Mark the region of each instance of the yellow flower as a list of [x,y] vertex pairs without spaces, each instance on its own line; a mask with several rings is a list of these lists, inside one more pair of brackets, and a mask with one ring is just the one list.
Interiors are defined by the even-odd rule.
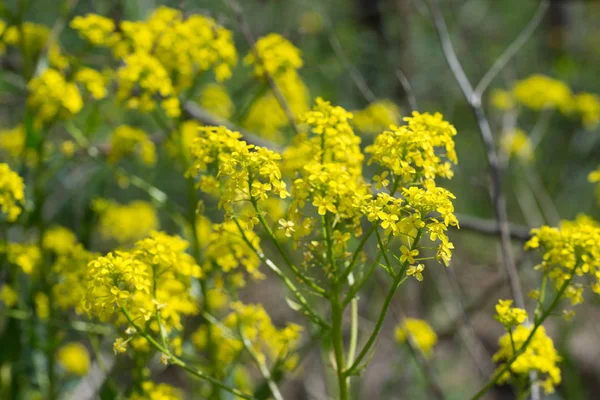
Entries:
[[70,230],[61,226],[54,226],[47,229],[44,233],[42,244],[43,248],[47,250],[52,251],[57,254],[62,255],[68,253],[77,244],[77,236]]
[[48,296],[45,293],[39,292],[34,295],[35,311],[37,315],[40,320],[47,320],[50,316],[50,305]]
[[10,285],[6,284],[5,283],[0,291],[0,298],[5,304],[8,308],[12,308],[17,302],[18,298],[18,294],[17,293]]
[[406,272],[406,275],[410,276],[414,276],[418,281],[423,281],[423,276],[422,271],[423,271],[425,267],[423,264],[419,264],[416,266],[410,266]]
[[515,326],[519,325],[523,323],[527,320],[528,316],[526,310],[519,308],[511,307],[513,303],[513,300],[502,300],[501,298],[496,306],[496,312],[495,319],[505,326],[505,328],[510,329]]
[[527,134],[521,129],[517,128],[512,131],[505,133],[501,141],[502,149],[510,156],[515,156],[524,162],[531,162],[535,157],[534,150]]
[[415,249],[411,250],[406,247],[406,246],[402,245],[400,249],[402,254],[400,257],[401,262],[407,262],[410,264],[416,263],[414,257],[417,257],[419,254],[419,250]]
[[78,70],[74,76],[74,80],[79,83],[81,83],[94,99],[98,100],[102,99],[106,97],[108,93],[107,88],[108,81],[102,73],[90,68],[85,68],[85,67]]
[[431,355],[433,348],[437,342],[437,336],[435,332],[427,322],[423,320],[411,318],[406,318],[403,322],[398,325],[395,330],[395,338],[398,343],[406,343],[409,337],[411,341],[423,354],[427,356]]
[[[512,375],[519,377],[526,377],[532,372],[538,372],[538,379],[543,379],[542,386],[546,393],[552,393],[554,389],[561,381],[561,371],[557,365],[561,360],[554,346],[552,339],[547,336],[543,326],[539,326],[527,346],[524,352],[518,356],[511,366],[509,370],[500,377],[499,384],[508,381]],[[513,349],[520,350],[531,333],[533,327],[527,327],[520,325],[512,330],[512,334],[507,333],[499,339],[500,350],[492,357],[495,362],[511,360],[515,354]],[[504,364],[500,364],[499,370],[504,369]]]
[[400,109],[390,100],[385,99],[383,100],[378,100],[371,103],[365,108],[361,110],[356,110],[352,112],[354,116],[353,122],[357,129],[365,133],[369,133],[371,134],[378,133],[390,127],[390,125],[397,125],[400,121]]
[[155,209],[150,203],[142,201],[133,201],[127,204],[120,204],[109,200],[99,199],[95,199],[92,205],[93,210],[98,214],[99,218],[98,225],[101,236],[107,239],[112,239],[120,243],[129,243],[147,236],[149,232],[159,227],[159,220]]
[[13,222],[21,213],[24,200],[24,186],[22,178],[15,172],[11,170],[8,164],[0,163],[0,209],[8,222]]
[[225,88],[221,85],[217,84],[208,84],[203,89],[197,102],[205,109],[217,116],[227,119],[229,119],[233,113],[235,107]]
[[512,95],[509,91],[501,89],[494,89],[491,93],[491,98],[490,102],[493,107],[499,110],[504,111],[514,108],[514,101]]
[[149,137],[143,130],[126,125],[121,125],[112,133],[110,143],[111,145],[108,157],[109,162],[114,164],[118,162],[127,155],[134,154],[146,165],[154,165],[156,161],[156,154],[155,145]]
[[28,104],[36,113],[36,122],[40,124],[49,122],[55,118],[69,118],[79,113],[83,107],[83,101],[77,86],[74,82],[67,81],[65,77],[60,71],[53,69],[47,69],[42,73],[31,80],[28,84],[30,95],[28,99]]
[[259,38],[251,52],[244,58],[244,63],[254,67],[254,75],[260,78],[264,78],[266,72],[273,77],[277,77],[279,74],[287,72],[290,70],[296,70],[302,67],[303,63],[300,50],[285,38],[276,33],[271,33],[266,36]]
[[91,13],[84,16],[77,16],[69,23],[70,27],[79,32],[79,35],[94,45],[99,46],[110,46],[116,39],[115,32],[115,25],[112,19]]
[[129,400],[180,400],[184,398],[180,390],[173,387],[169,385],[164,383],[156,384],[150,381],[146,381],[141,384],[141,391],[137,391],[132,394],[129,398]]
[[557,108],[564,113],[569,113],[572,105],[572,96],[570,88],[564,83],[558,80],[553,79],[544,75],[536,74],[525,79],[518,81],[513,88],[512,92],[515,99],[521,104],[533,110],[538,111],[545,109]]
[[67,140],[63,142],[62,141],[60,149],[62,154],[66,156],[64,157],[70,158],[73,156],[76,150],[76,145],[73,141]]
[[590,129],[597,127],[600,122],[600,99],[598,95],[590,93],[580,93],[575,95],[573,100],[575,104],[575,109],[577,113],[581,115],[582,121],[585,128]]
[[65,345],[58,349],[56,356],[59,362],[68,373],[79,376],[83,376],[87,374],[90,366],[90,356],[88,350],[82,344],[73,342]]

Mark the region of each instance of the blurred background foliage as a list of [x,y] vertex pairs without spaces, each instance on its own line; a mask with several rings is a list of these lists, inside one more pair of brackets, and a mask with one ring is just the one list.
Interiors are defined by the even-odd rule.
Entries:
[[[375,99],[390,99],[407,116],[411,108],[398,71],[407,78],[420,111],[439,112],[457,128],[456,145],[459,161],[453,180],[443,182],[457,197],[455,205],[458,216],[493,227],[493,209],[489,201],[487,164],[476,122],[447,66],[425,2],[418,0],[247,0],[242,2],[247,23],[256,37],[272,32],[280,33],[301,49],[304,66],[299,72],[313,99],[319,96],[349,110],[361,110]],[[502,171],[510,221],[519,229],[557,223],[559,219],[572,219],[582,212],[600,220],[600,210],[587,176],[600,162],[600,127],[585,128],[578,120],[550,111],[540,112],[522,109],[512,116],[490,105],[493,89],[511,89],[516,81],[534,74],[544,74],[564,82],[575,92],[600,93],[600,1],[552,1],[540,26],[492,83],[482,99],[499,146],[508,118],[516,118],[516,125],[529,134],[536,132],[540,139],[530,163],[503,153]],[[430,398],[428,383],[405,350],[392,343],[393,327],[404,314],[432,321],[441,341],[430,363],[448,398],[463,399],[479,387],[492,366],[490,361],[502,328],[493,321],[493,305],[498,298],[509,296],[499,264],[499,251],[496,235],[484,235],[467,227],[451,233],[456,249],[449,271],[437,266],[425,269],[425,283],[407,288],[395,299],[396,311],[389,316],[382,338],[357,398]],[[440,2],[458,55],[471,82],[477,82],[531,19],[540,3],[532,0],[445,0]],[[88,207],[91,199],[100,196],[121,201],[148,198],[135,184],[115,186],[110,168],[89,160],[70,165],[55,165],[46,213],[59,223],[75,230],[86,245],[101,251],[110,249],[91,233],[94,213]],[[64,23],[65,11],[74,5],[68,16],[93,12],[119,20],[140,20],[162,5],[183,9],[186,15],[197,13],[209,15],[234,32],[238,54],[245,55],[249,49],[231,10],[222,1],[150,1],[88,0],[62,2],[51,0],[2,1],[2,9],[23,12],[22,19],[51,26]],[[565,324],[555,319],[549,327],[563,358],[564,382],[553,398],[592,399],[600,389],[600,356],[597,299],[591,298],[579,309],[573,323]],[[148,132],[160,132],[164,128],[155,121],[105,100],[86,108],[74,121],[96,143],[102,143],[120,122],[144,128]],[[163,143],[155,168],[142,168],[134,163],[123,166],[161,189],[176,203],[185,203],[185,179],[165,161]],[[0,71],[0,126],[10,128],[24,119],[24,99],[7,56]],[[322,398],[323,388],[314,383],[320,379],[319,354],[312,354],[298,375],[283,387],[289,398]],[[278,322],[297,318],[282,300],[281,288],[270,279],[245,289],[244,298],[262,302]],[[240,62],[225,86],[239,112],[258,94],[249,67]],[[536,263],[535,256],[523,256],[520,239],[513,246],[527,291],[535,286],[539,277],[530,267]],[[360,301],[360,311],[367,324],[383,294],[376,279]],[[60,32],[60,45],[74,54],[87,51],[85,43],[68,27]],[[109,59],[99,51],[85,54],[84,62],[101,69]],[[285,127],[277,141],[284,145],[290,142],[294,131]],[[513,398],[511,391],[500,387],[489,398]],[[161,379],[175,381],[179,378],[168,370]],[[163,228],[169,231],[170,218],[161,214]],[[371,143],[372,136],[364,133],[363,144]],[[203,86],[214,79],[203,75]],[[464,315],[457,303],[467,310]]]

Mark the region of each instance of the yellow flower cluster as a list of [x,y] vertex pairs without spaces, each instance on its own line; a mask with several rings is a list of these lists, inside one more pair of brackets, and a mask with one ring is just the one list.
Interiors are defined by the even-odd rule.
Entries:
[[224,127],[199,127],[199,137],[194,140],[191,150],[193,158],[193,165],[188,173],[194,176],[200,174],[199,187],[202,191],[220,196],[219,206],[224,208],[227,213],[231,212],[233,204],[242,201],[259,201],[267,199],[271,193],[285,199],[289,194],[286,190],[286,184],[282,181],[278,163],[281,158],[279,154],[265,148],[248,144],[240,139],[241,135],[237,132],[233,132]]
[[302,67],[303,63],[300,50],[290,42],[282,36],[276,33],[271,33],[266,36],[262,37],[256,42],[255,46],[244,59],[245,64],[253,66],[255,76],[261,78],[265,78],[265,70],[271,77],[276,78],[281,74],[285,73],[291,70],[296,70]]
[[78,32],[80,36],[95,46],[111,46],[119,39],[115,33],[115,25],[112,19],[95,14],[88,14],[84,16],[77,16],[71,20],[70,27]]
[[395,340],[399,343],[406,343],[409,339],[416,347],[420,351],[425,355],[429,356],[437,342],[437,335],[431,326],[425,320],[410,318],[405,318],[395,329]]
[[79,243],[75,234],[67,228],[60,226],[52,226],[46,230],[42,239],[42,246],[45,251],[53,255],[53,263],[51,269],[56,276],[56,282],[52,288],[53,296],[53,300],[56,305],[65,310],[73,307],[78,314],[83,312],[82,302],[86,294],[85,284],[86,278],[86,271],[82,266],[87,264],[100,255],[88,251]]
[[135,154],[144,164],[150,166],[155,164],[156,160],[156,152],[154,144],[147,134],[147,133],[140,129],[126,125],[121,125],[112,133],[110,141],[110,151],[108,157],[109,162],[113,164],[117,163],[123,158],[131,154]]
[[8,263],[18,266],[24,273],[29,275],[35,273],[40,265],[42,258],[41,252],[38,246],[28,244],[14,243],[7,243],[6,247],[0,247],[0,252],[5,252]]
[[[244,350],[244,345],[242,338],[246,339],[258,357],[261,363],[266,363],[268,359],[272,362],[286,360],[284,367],[290,369],[294,367],[298,358],[292,355],[298,344],[302,328],[295,324],[289,324],[280,330],[274,326],[270,317],[260,304],[244,304],[240,302],[233,302],[231,306],[231,311],[223,320],[221,325],[211,326],[211,336],[217,361],[220,365],[224,367],[232,363]],[[206,349],[208,344],[208,328],[204,325],[195,332],[192,339],[194,344],[200,349]]]
[[[206,271],[210,271],[217,267],[219,272],[228,273],[234,271],[239,267],[243,267],[252,279],[261,279],[265,276],[259,271],[260,260],[253,249],[244,241],[234,221],[227,221],[221,224],[213,224],[208,235],[209,236],[200,239],[200,242],[205,245],[204,252],[205,263],[202,268]],[[252,230],[245,230],[244,234],[253,245],[254,249],[260,249],[259,243],[260,239]],[[244,279],[242,273],[236,273],[230,278],[234,285],[239,287],[244,285]]]
[[[118,251],[98,258],[90,262],[87,269],[86,296],[84,300],[85,310],[104,320],[124,308],[138,324],[143,325],[143,321],[150,321],[149,326],[155,333],[160,331],[155,319],[158,313],[164,329],[168,332],[182,329],[181,318],[185,315],[194,315],[199,311],[191,291],[191,277],[197,278],[201,276],[201,270],[190,255],[185,252],[189,244],[180,237],[166,235],[165,233],[153,231],[148,238],[138,241],[130,251]],[[120,314],[115,322],[120,323],[126,322]]]
[[563,82],[544,75],[536,74],[519,81],[514,86],[512,92],[516,100],[521,104],[531,109],[538,111],[549,108],[555,108],[565,112],[571,107],[572,95],[570,88]]
[[527,134],[521,128],[517,128],[509,132],[505,133],[501,140],[502,148],[507,155],[511,156],[515,156],[523,162],[532,162],[535,156],[532,144]]
[[91,68],[83,67],[78,70],[74,76],[74,80],[84,86],[94,99],[98,100],[102,99],[106,97],[108,93],[107,87],[108,81],[106,77],[102,73],[95,70]]
[[[527,378],[530,372],[537,372],[540,379],[544,379],[542,385],[546,393],[550,393],[554,392],[554,387],[561,383],[561,373],[560,369],[557,365],[561,360],[554,346],[552,339],[548,337],[543,326],[539,326],[523,352],[516,359],[511,365],[510,369],[503,374],[499,379],[499,383],[505,382],[509,380],[512,374],[522,378]],[[499,339],[500,350],[492,357],[495,362],[509,361],[515,356],[515,352],[521,349],[532,332],[533,326],[527,327],[520,325],[510,332],[512,333],[507,333]],[[499,370],[504,369],[504,364],[500,364]]]
[[[252,103],[242,123],[244,127],[268,139],[280,143],[282,140],[281,132],[285,127],[289,125],[289,120],[276,97],[270,90]],[[285,99],[290,110],[295,115],[299,115],[307,111],[309,107],[309,90],[295,70],[291,70],[280,74],[275,79],[278,88]]]
[[505,90],[497,89],[492,92],[491,101],[492,106],[503,111],[512,109],[519,104],[535,111],[539,111],[547,109],[556,109],[566,116],[574,115],[580,117],[585,128],[592,129],[600,125],[600,97],[596,94],[585,92],[574,94],[566,83],[540,74],[536,74],[516,82],[511,92]]
[[77,85],[73,82],[68,82],[65,77],[60,71],[53,69],[47,69],[29,82],[28,87],[30,94],[28,100],[28,104],[35,112],[37,124],[41,124],[50,122],[56,118],[68,118],[79,113],[83,106],[83,101]]
[[83,376],[87,374],[91,362],[89,353],[85,346],[79,343],[69,343],[58,349],[56,356],[59,362],[67,372],[79,376]]
[[121,244],[131,243],[148,235],[150,231],[158,228],[159,224],[159,220],[155,209],[150,203],[143,201],[133,201],[127,204],[120,204],[113,201],[102,199],[97,199],[93,201],[92,208],[99,216],[98,228],[102,237],[106,239],[112,239]]
[[600,123],[600,97],[595,94],[582,92],[574,96],[574,107],[576,112],[581,115],[582,121],[585,128],[590,129],[597,127]]
[[8,308],[11,308],[17,303],[18,299],[18,294],[10,285],[6,284],[5,283],[0,291],[0,298]]
[[198,102],[202,107],[215,115],[228,120],[234,112],[235,107],[226,89],[222,85],[216,84],[206,84],[202,90]]
[[126,102],[127,107],[133,109],[138,109],[143,112],[153,111],[156,107],[156,98],[163,98],[160,104],[162,108],[169,117],[175,118],[179,116],[181,111],[179,102],[167,71],[161,63],[151,55],[141,51],[129,55],[124,58],[124,66],[117,71],[116,79],[118,85],[117,100]]
[[419,113],[415,111],[411,117],[404,117],[408,125],[390,127],[390,131],[385,131],[376,137],[374,143],[366,148],[365,152],[371,154],[370,162],[380,165],[402,179],[402,184],[408,184],[412,182],[418,182],[419,177],[431,180],[438,176],[445,178],[451,178],[453,174],[451,167],[451,163],[457,164],[457,159],[453,137],[457,134],[453,125],[444,120],[441,114]]
[[156,384],[150,381],[146,381],[141,384],[141,390],[133,393],[129,398],[129,400],[180,400],[184,398],[180,390],[174,387],[164,383]]
[[26,135],[24,127],[21,124],[12,129],[0,130],[0,147],[7,156],[13,159],[18,159],[22,154],[25,148],[26,140]]
[[8,222],[14,222],[21,213],[24,200],[24,184],[22,178],[17,173],[12,170],[8,164],[0,163],[0,209]]
[[[589,217],[581,215],[574,221],[562,221],[558,228],[546,226],[532,230],[532,237],[525,245],[525,249],[539,249],[542,256],[542,262],[535,267],[542,270],[555,284],[557,288],[561,287],[566,281],[574,276],[588,276],[595,281],[591,287],[594,292],[600,294],[600,226],[596,221]],[[571,281],[564,294],[569,298],[573,305],[583,302],[583,286]]]
[[501,298],[496,306],[496,312],[495,319],[499,321],[506,329],[510,329],[525,322],[528,317],[526,310],[520,308],[512,307],[513,300],[502,300]]
[[29,22],[23,22],[22,26],[10,26],[6,28],[1,38],[4,43],[10,46],[22,46],[24,50],[23,56],[31,59],[35,59],[43,49],[47,41],[50,34],[50,29],[46,26]]
[[399,123],[401,117],[399,107],[390,100],[385,99],[383,100],[378,100],[371,103],[365,108],[361,110],[356,110],[352,112],[354,116],[353,122],[355,127],[362,132],[372,134],[378,133],[390,127],[390,125],[395,125]]

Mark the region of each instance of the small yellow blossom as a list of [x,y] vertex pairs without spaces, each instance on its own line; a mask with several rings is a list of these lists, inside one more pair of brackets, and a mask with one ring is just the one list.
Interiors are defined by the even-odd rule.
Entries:
[[383,100],[378,100],[369,104],[367,107],[361,110],[356,110],[352,112],[354,116],[353,122],[357,129],[365,133],[375,134],[387,129],[392,125],[399,124],[401,116],[399,107],[390,100],[385,99]]
[[266,36],[259,38],[251,52],[244,58],[244,63],[254,67],[254,73],[256,77],[264,78],[266,72],[273,77],[277,77],[280,73],[284,73],[290,70],[296,70],[302,67],[303,63],[300,50],[282,36],[276,33],[271,33]]
[[107,239],[113,239],[119,243],[130,243],[146,236],[151,231],[159,226],[159,220],[155,209],[150,203],[142,201],[133,201],[127,204],[120,204],[109,200],[97,199],[93,202],[92,207],[99,217],[98,223],[100,234]]
[[50,316],[50,304],[48,296],[45,293],[39,292],[34,295],[35,309],[36,314],[40,320],[47,320]]
[[147,134],[147,133],[140,129],[126,125],[121,125],[112,133],[110,143],[111,145],[108,159],[112,164],[116,163],[129,154],[135,154],[146,166],[154,165],[156,161],[156,152],[154,144]]
[[15,172],[11,170],[10,166],[4,163],[0,163],[0,209],[5,216],[7,221],[12,222],[21,214],[24,200],[24,186],[22,178]]
[[497,109],[502,111],[506,111],[514,108],[514,101],[512,95],[509,91],[501,89],[494,89],[491,93],[491,97],[490,101],[492,106]]
[[527,320],[528,316],[526,310],[519,308],[511,307],[513,303],[513,300],[502,300],[501,298],[496,306],[496,313],[495,318],[508,329],[523,323]]
[[532,144],[527,134],[521,128],[517,128],[512,131],[505,133],[501,142],[502,148],[507,155],[517,157],[524,162],[532,162],[535,156]]
[[395,330],[395,340],[400,343],[405,343],[408,339],[409,336],[411,341],[417,349],[427,356],[431,355],[433,349],[437,341],[437,336],[434,330],[426,321],[412,318],[406,318],[403,322],[398,325]]
[[90,366],[90,356],[86,347],[79,343],[69,343],[58,349],[56,356],[59,362],[68,373],[79,376],[83,376],[87,374]]
[[69,118],[79,113],[83,107],[83,102],[79,90],[74,82],[67,81],[65,77],[60,71],[53,69],[47,69],[29,82],[28,87],[30,94],[28,100],[28,104],[36,113],[36,120],[39,124],[49,122],[55,118]]
[[18,294],[17,293],[10,285],[6,284],[5,283],[0,291],[0,298],[8,308],[12,308],[17,302],[18,298]]

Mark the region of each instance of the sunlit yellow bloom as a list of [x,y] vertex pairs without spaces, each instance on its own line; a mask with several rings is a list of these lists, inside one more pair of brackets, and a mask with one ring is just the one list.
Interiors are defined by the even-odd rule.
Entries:
[[57,254],[64,254],[70,251],[77,242],[77,236],[70,230],[61,226],[54,226],[47,229],[44,233],[42,245],[45,250],[53,251]]
[[12,308],[17,302],[18,298],[18,294],[17,293],[10,285],[6,284],[5,283],[0,291],[0,298],[8,308]]
[[357,129],[363,132],[372,134],[377,133],[389,128],[391,125],[395,125],[399,123],[401,118],[399,107],[390,100],[385,99],[383,100],[378,100],[371,103],[365,108],[361,110],[356,110],[352,112],[354,116],[353,122]]
[[296,70],[302,67],[303,63],[300,50],[282,36],[276,33],[271,33],[258,39],[254,48],[244,59],[244,63],[254,67],[254,74],[258,77],[264,78],[266,72],[273,77],[277,77],[280,73],[284,73],[290,70]]
[[229,119],[233,113],[235,107],[225,88],[221,85],[217,84],[208,84],[203,89],[198,100],[199,104],[205,109],[214,114],[225,119]]
[[147,133],[140,129],[126,125],[121,125],[112,133],[110,143],[111,145],[108,157],[109,162],[116,163],[129,154],[134,154],[146,165],[153,165],[156,161],[156,152],[154,144],[147,134]]
[[501,298],[496,306],[496,312],[495,319],[505,326],[505,328],[510,329],[515,326],[519,325],[523,323],[527,320],[528,316],[526,310],[519,308],[512,307],[513,300],[503,300]]
[[83,107],[83,102],[79,90],[74,82],[68,82],[65,77],[60,71],[53,69],[48,69],[29,82],[28,87],[30,94],[28,100],[28,104],[32,109],[36,111],[36,122],[43,123],[49,122],[55,118],[68,118],[79,113]]
[[35,311],[37,315],[40,320],[47,320],[50,316],[50,304],[48,296],[42,292],[37,292],[34,297],[35,307]]
[[4,163],[0,163],[0,209],[5,216],[7,221],[12,222],[21,214],[24,201],[24,189],[25,187],[22,179],[16,172],[12,171],[9,165]]
[[67,372],[79,376],[83,376],[87,374],[90,366],[90,356],[88,350],[82,344],[73,342],[65,345],[58,349],[56,356],[59,362]]
[[92,207],[99,216],[98,224],[100,233],[105,239],[112,239],[120,243],[129,243],[147,236],[149,232],[155,229],[159,226],[159,220],[155,209],[150,203],[142,201],[133,201],[127,204],[121,204],[108,200],[102,199],[98,199],[93,202]]
[[[557,365],[561,360],[554,346],[552,339],[547,336],[543,326],[539,326],[533,336],[532,340],[528,343],[524,352],[518,356],[509,369],[500,378],[499,383],[505,382],[509,380],[513,374],[519,377],[527,377],[530,372],[537,372],[546,393],[550,393],[554,392],[554,387],[561,383],[561,373],[560,369]],[[511,334],[507,333],[499,339],[500,350],[492,357],[497,362],[507,361],[512,359],[515,353],[513,349],[520,350],[531,333],[533,327],[527,327],[520,325],[515,327]],[[503,369],[504,364],[500,364],[499,369]]]
[[573,100],[575,104],[575,109],[577,113],[581,115],[583,125],[588,129],[592,129],[598,126],[600,122],[600,98],[598,95],[590,93],[580,93],[575,95]]
[[74,77],[75,81],[82,84],[86,89],[90,93],[94,99],[98,100],[106,97],[108,92],[107,89],[107,85],[108,83],[106,77],[102,73],[90,68],[82,68],[77,71]]
[[129,398],[129,400],[180,400],[184,398],[180,390],[174,387],[164,383],[156,384],[150,381],[146,381],[141,384],[141,391],[137,391],[132,394]]
[[70,27],[79,32],[79,35],[94,45],[99,46],[107,46],[113,44],[116,39],[114,33],[115,29],[115,25],[112,19],[91,13],[84,16],[76,16],[70,23]]
[[492,106],[497,109],[503,111],[509,110],[514,108],[514,101],[512,95],[509,91],[501,89],[494,89],[491,93],[491,97],[490,101]]
[[521,104],[536,111],[554,108],[559,109],[561,112],[568,113],[572,106],[572,96],[570,88],[564,83],[558,80],[539,74],[535,74],[517,82],[513,88],[512,92],[516,100]]
[[535,157],[533,147],[528,135],[521,128],[515,128],[513,131],[507,132],[503,135],[501,142],[502,148],[507,155],[517,157],[524,162],[531,162]]
[[423,320],[411,318],[407,318],[395,328],[395,340],[400,343],[405,343],[409,338],[419,351],[428,356],[431,355],[433,349],[437,341],[437,336],[435,332],[427,322]]

